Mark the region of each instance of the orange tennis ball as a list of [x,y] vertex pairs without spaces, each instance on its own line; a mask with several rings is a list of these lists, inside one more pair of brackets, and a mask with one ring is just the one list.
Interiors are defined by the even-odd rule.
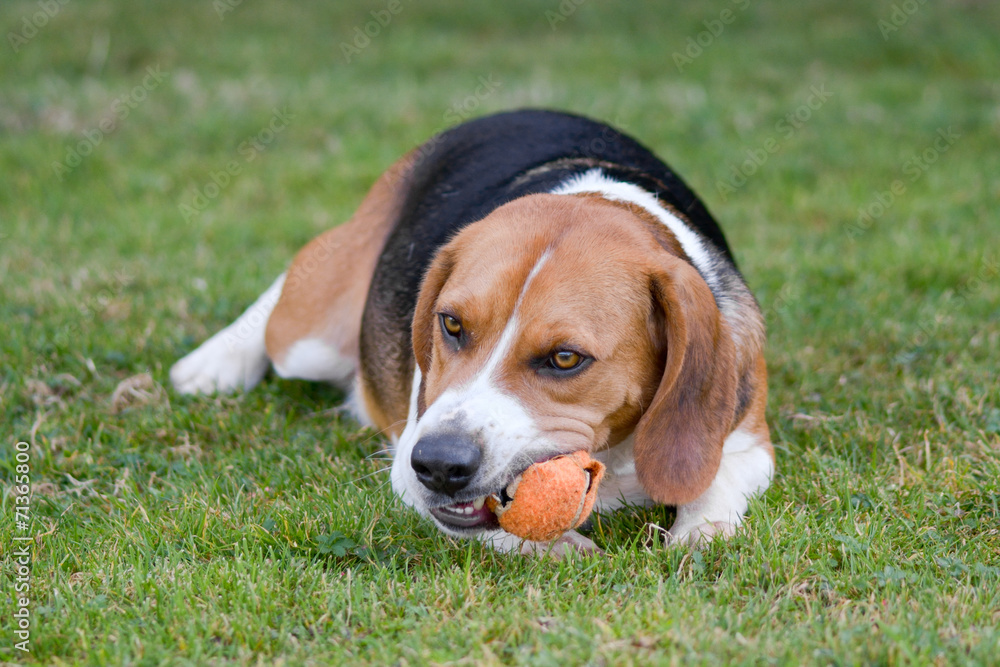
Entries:
[[492,495],[486,499],[487,507],[497,515],[500,526],[508,532],[531,541],[545,542],[554,540],[565,532],[581,525],[593,509],[598,486],[606,469],[601,462],[593,460],[585,450],[572,453],[532,465],[508,486],[502,496]]

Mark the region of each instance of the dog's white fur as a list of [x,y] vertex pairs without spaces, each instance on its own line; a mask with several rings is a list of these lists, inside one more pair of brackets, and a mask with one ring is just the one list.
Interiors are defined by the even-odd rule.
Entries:
[[174,364],[170,372],[170,379],[177,391],[187,394],[225,392],[241,389],[245,391],[257,385],[264,376],[270,364],[265,345],[265,331],[268,319],[280,297],[285,278],[283,272],[264,293],[231,324],[214,335],[193,351]]

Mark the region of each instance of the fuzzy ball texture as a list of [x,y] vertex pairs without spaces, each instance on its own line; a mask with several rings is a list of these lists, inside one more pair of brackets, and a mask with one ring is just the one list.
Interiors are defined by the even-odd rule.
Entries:
[[500,526],[508,532],[531,541],[545,542],[554,540],[567,531],[577,527],[586,520],[593,508],[599,484],[606,469],[601,462],[592,459],[586,451],[579,451],[535,464],[526,469],[507,489],[513,489],[513,499],[504,498],[505,502],[494,496],[487,497],[487,506],[497,515]]

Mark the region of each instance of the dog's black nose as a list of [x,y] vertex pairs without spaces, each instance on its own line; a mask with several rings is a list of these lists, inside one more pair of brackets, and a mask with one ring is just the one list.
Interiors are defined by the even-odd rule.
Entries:
[[417,442],[411,454],[411,465],[419,481],[430,490],[452,495],[466,487],[480,468],[481,454],[479,447],[456,434],[445,433],[422,437]]

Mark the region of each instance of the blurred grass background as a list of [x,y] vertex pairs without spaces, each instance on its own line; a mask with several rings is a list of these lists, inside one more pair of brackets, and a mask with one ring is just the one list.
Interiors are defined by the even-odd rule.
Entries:
[[[996,204],[1000,194],[1000,5],[983,2],[575,2],[448,3],[441,0],[351,3],[54,0],[0,4],[0,399],[1,552],[14,543],[14,443],[30,441],[33,494],[32,652],[14,650],[12,615],[2,606],[0,659],[45,664],[406,664],[891,663],[992,663],[1000,650],[1000,457],[1000,258]],[[271,378],[249,395],[191,399],[172,394],[165,375],[172,362],[242,311],[310,237],[348,217],[372,181],[400,155],[456,120],[525,105],[565,109],[611,122],[652,148],[692,185],[720,221],[768,320],[772,427],[781,474],[736,539],[695,553],[659,547],[646,524],[669,526],[670,510],[638,510],[602,517],[593,534],[608,555],[562,563],[518,559],[443,537],[402,507],[388,490],[383,440],[338,415],[336,390]],[[3,605],[13,604],[13,561],[5,556]],[[145,373],[132,392],[111,398],[121,381]],[[216,191],[211,186],[232,163],[237,173]],[[266,133],[277,113],[289,120],[280,132]]]

